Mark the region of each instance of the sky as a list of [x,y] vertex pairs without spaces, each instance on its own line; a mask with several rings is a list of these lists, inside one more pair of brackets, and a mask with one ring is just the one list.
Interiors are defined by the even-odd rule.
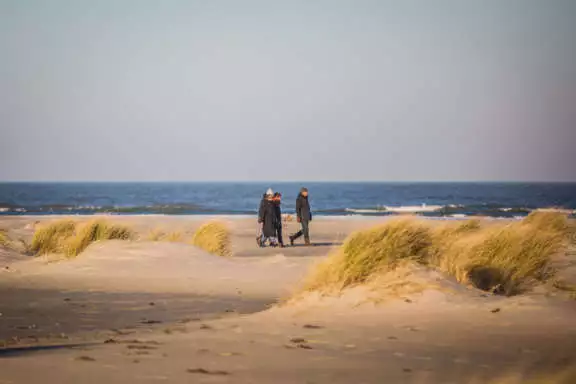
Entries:
[[193,1],[105,0],[0,0],[0,181],[215,181],[219,180],[412,181],[576,181],[576,0],[404,0]]

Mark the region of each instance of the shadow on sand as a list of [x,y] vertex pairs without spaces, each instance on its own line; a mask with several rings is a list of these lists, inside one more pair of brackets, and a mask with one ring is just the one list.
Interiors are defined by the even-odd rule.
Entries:
[[79,343],[75,344],[60,344],[56,345],[32,346],[20,346],[16,347],[0,348],[0,359],[4,358],[17,357],[31,353],[58,350],[79,348],[83,347],[100,345],[102,343]]

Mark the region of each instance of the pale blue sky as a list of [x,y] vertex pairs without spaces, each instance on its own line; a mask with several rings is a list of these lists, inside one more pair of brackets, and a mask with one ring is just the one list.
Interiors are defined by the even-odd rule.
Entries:
[[576,180],[576,0],[434,0],[218,1],[72,0],[64,1],[0,0],[0,180],[511,180]]

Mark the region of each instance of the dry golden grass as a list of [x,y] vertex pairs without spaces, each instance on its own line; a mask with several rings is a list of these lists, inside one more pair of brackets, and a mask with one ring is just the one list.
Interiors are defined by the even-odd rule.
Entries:
[[62,253],[64,250],[64,246],[66,241],[74,232],[76,225],[74,221],[68,220],[59,220],[53,222],[40,225],[33,235],[32,242],[30,246],[30,251],[36,255],[41,255],[53,253]]
[[221,222],[214,221],[202,225],[195,233],[192,240],[192,244],[210,253],[221,256],[231,256],[231,247],[230,232],[227,226]]
[[146,240],[151,241],[160,241],[165,237],[165,233],[162,231],[158,229],[152,229],[148,234],[146,238]]
[[505,374],[487,381],[484,379],[471,379],[467,381],[470,384],[481,384],[485,383],[492,384],[571,384],[576,382],[576,369],[573,365],[559,369],[553,373],[549,372],[532,374],[528,375],[520,369],[518,371]]
[[326,260],[315,267],[304,283],[304,290],[333,293],[352,286],[364,283],[396,267],[399,261],[406,260],[426,265],[456,278],[459,282],[499,294],[514,295],[547,278],[550,274],[549,263],[552,256],[564,247],[566,236],[566,218],[556,213],[547,213],[532,216],[520,222],[491,224],[484,226],[477,220],[439,225],[415,219],[392,220],[385,224],[371,229],[354,233],[347,238],[342,246]]
[[491,227],[479,232],[462,235],[454,235],[450,238],[440,238],[436,241],[431,264],[444,272],[456,277],[461,283],[470,283],[481,289],[507,295],[519,293],[536,281],[543,280],[549,272],[548,267],[550,259],[563,245],[564,236],[561,232],[540,230],[536,227],[522,223],[514,223],[509,225]]
[[523,219],[523,223],[534,227],[540,230],[552,231],[557,232],[563,232],[567,231],[569,227],[568,223],[568,219],[566,214],[555,212],[539,211],[535,211],[530,213],[527,217]]
[[397,219],[383,225],[370,229],[353,233],[345,241],[338,251],[316,267],[311,277],[305,281],[305,290],[335,291],[364,282],[375,274],[381,273],[394,268],[399,261],[409,259],[421,262],[426,261],[426,252],[431,243],[430,228],[422,222],[408,219]]
[[181,232],[175,231],[168,233],[164,238],[165,241],[172,242],[179,242],[183,240],[183,236]]
[[134,234],[128,227],[110,223],[104,220],[98,219],[82,224],[76,229],[75,234],[66,241],[65,250],[66,255],[71,257],[76,256],[86,249],[92,242],[107,240],[129,240],[133,238]]
[[162,241],[175,242],[179,242],[183,241],[183,235],[181,232],[177,231],[166,233],[158,229],[155,229],[150,231],[146,239],[150,241]]
[[4,246],[8,246],[10,243],[10,241],[7,235],[3,229],[0,229],[0,245]]
[[101,240],[121,239],[124,240],[133,239],[133,232],[127,227],[110,223],[105,220],[97,219],[86,223],[80,224],[70,220],[61,220],[46,224],[38,228],[34,234],[30,250],[33,254],[40,255],[55,253],[60,253],[70,256],[76,256],[84,250],[89,245],[93,242]]

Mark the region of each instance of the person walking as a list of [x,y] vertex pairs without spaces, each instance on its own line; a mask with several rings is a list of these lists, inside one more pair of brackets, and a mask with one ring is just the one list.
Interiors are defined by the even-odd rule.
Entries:
[[275,210],[276,216],[276,235],[278,242],[279,245],[282,249],[284,246],[282,232],[283,228],[282,223],[281,202],[282,194],[278,192],[277,191],[274,195]]
[[269,189],[266,194],[266,199],[261,202],[258,218],[258,222],[261,226],[262,230],[262,234],[260,242],[261,247],[265,246],[267,240],[272,247],[277,245],[276,235],[277,225],[276,209],[274,199],[274,195],[273,190]]
[[266,203],[267,196],[267,192],[265,193],[264,193],[260,202],[258,213],[259,220],[258,221],[258,232],[256,237],[256,241],[259,247],[262,247],[263,235],[262,227],[262,223],[260,220],[260,218],[264,208],[264,206]]
[[309,224],[312,220],[312,218],[308,196],[308,188],[302,188],[297,198],[296,203],[296,213],[298,224],[299,222],[301,226],[301,230],[291,236],[290,237],[290,243],[293,247],[294,241],[304,235],[305,245],[310,245]]

